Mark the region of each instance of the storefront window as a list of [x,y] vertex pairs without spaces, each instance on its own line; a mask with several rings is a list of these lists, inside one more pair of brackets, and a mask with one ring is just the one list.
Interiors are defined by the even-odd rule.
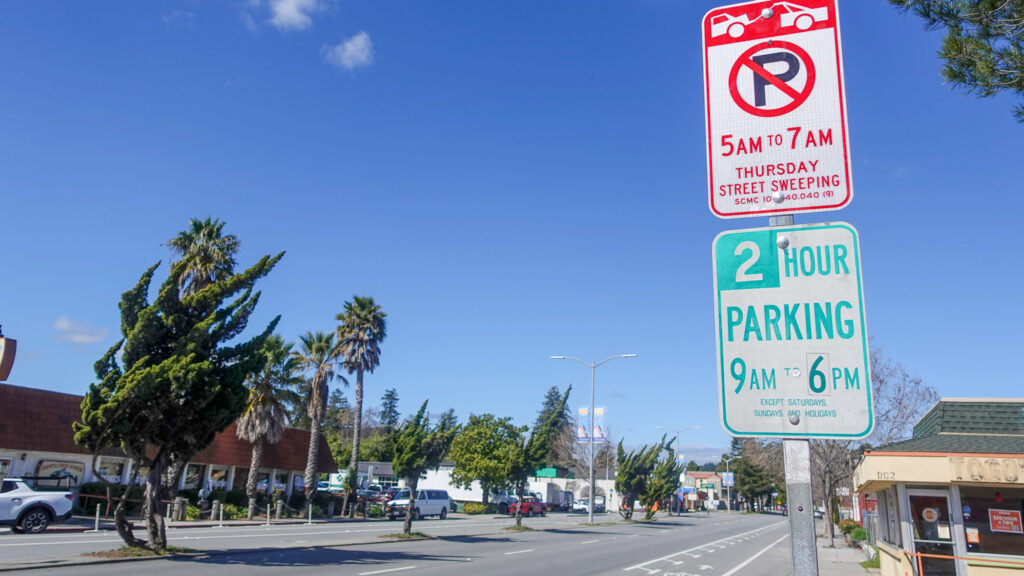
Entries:
[[113,457],[101,457],[97,467],[99,473],[109,482],[120,483],[125,469],[125,459]]
[[211,483],[210,487],[214,489],[227,489],[227,482],[228,470],[225,468],[213,468],[211,471]]
[[960,494],[963,510],[965,538],[969,552],[1024,556],[1024,528],[1021,523],[1024,512],[1024,489],[996,487],[968,487],[960,486]]
[[202,488],[202,484],[205,476],[206,466],[198,464],[188,464],[186,469],[184,490],[192,490]]
[[269,493],[269,472],[257,472],[257,491],[261,493]]
[[898,512],[899,508],[895,487],[891,487],[879,493],[878,494],[878,507],[880,535],[883,541],[899,546],[901,542],[901,537]]
[[0,459],[0,480],[4,479],[9,472],[11,460],[9,459]]

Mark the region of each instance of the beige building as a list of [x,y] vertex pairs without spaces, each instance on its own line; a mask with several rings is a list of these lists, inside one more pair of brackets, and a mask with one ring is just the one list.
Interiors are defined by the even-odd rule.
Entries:
[[867,451],[854,472],[854,486],[859,493],[877,497],[878,523],[877,538],[882,576],[911,576],[922,573],[926,575],[980,576],[1024,574],[1024,399],[1004,400],[976,399],[942,399],[915,425],[912,439]]

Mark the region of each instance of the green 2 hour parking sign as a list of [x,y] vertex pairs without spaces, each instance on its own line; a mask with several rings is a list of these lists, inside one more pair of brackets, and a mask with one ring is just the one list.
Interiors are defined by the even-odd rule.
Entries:
[[852,226],[843,222],[722,232],[713,243],[717,350],[721,420],[726,432],[739,436],[862,438],[872,432],[873,420],[868,341],[863,300],[858,234]]

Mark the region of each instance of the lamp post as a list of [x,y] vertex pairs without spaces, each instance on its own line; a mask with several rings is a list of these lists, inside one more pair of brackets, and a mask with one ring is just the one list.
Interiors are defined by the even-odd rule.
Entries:
[[[675,442],[674,444],[676,453],[678,454],[679,448],[679,437],[680,433],[690,430],[695,430],[700,429],[700,425],[696,425],[680,429],[676,429],[656,424],[655,429],[664,429],[675,433]],[[678,494],[674,499],[675,504],[674,506],[678,512],[679,507],[678,502]]]
[[[726,464],[726,473],[729,474],[729,466],[731,461],[742,458],[742,454],[728,458],[722,457]],[[731,487],[727,487],[730,488],[728,493],[727,500],[727,513],[731,513]]]
[[596,368],[609,361],[618,358],[629,358],[636,357],[638,354],[622,354],[611,356],[597,363],[589,363],[574,357],[565,355],[551,356],[552,359],[570,359],[591,368],[592,379],[591,377],[590,412],[589,410],[590,419],[588,435],[591,439],[589,443],[589,476],[590,496],[588,504],[588,523],[593,524],[593,515],[595,496],[594,459],[593,437],[594,435],[594,385]]

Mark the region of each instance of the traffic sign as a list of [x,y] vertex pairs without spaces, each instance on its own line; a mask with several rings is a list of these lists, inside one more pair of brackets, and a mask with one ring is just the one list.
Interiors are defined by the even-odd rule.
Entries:
[[721,420],[725,430],[736,436],[755,436],[840,438],[861,438],[871,433],[873,421],[868,341],[863,300],[858,236],[851,224],[828,223],[722,232],[715,240],[713,247],[717,347]]
[[836,210],[845,207],[853,197],[851,178],[838,18],[836,0],[802,0],[798,2],[761,0],[712,9],[703,19],[706,120],[708,146],[709,208],[717,217],[728,218]]
[[702,483],[701,486],[702,489],[714,489],[715,485],[712,483]]

